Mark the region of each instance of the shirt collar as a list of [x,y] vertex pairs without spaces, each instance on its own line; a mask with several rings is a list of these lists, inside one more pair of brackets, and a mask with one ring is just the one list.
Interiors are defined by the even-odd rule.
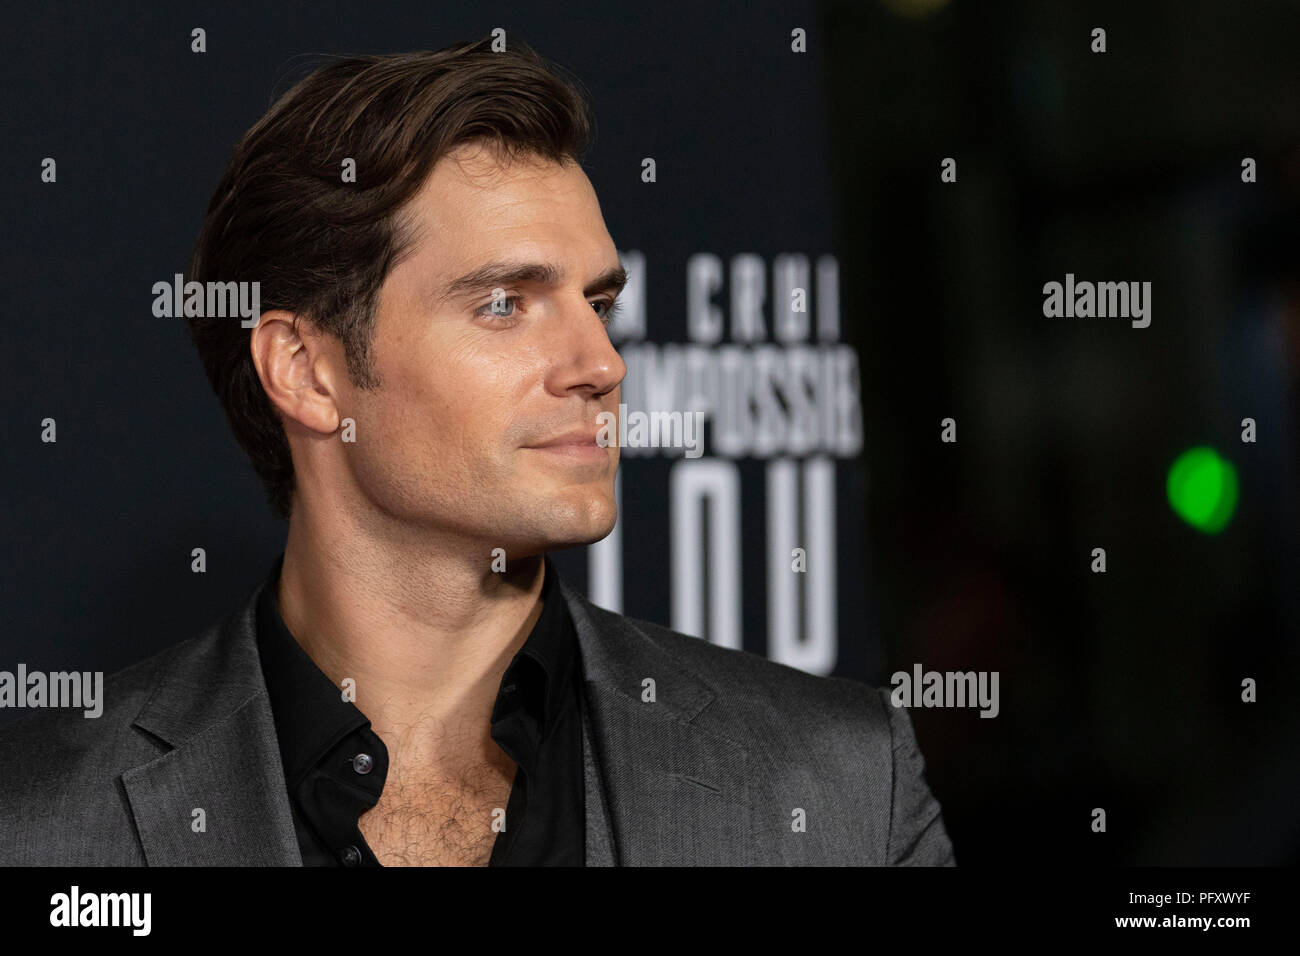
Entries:
[[[541,593],[542,611],[528,637],[505,672],[493,714],[493,723],[510,708],[510,693],[519,693],[522,704],[541,727],[543,736],[549,733],[564,705],[577,662],[577,635],[560,588],[558,572],[550,558],[544,559],[544,579]],[[508,690],[514,684],[515,691]]]
[[[278,588],[284,553],[275,560],[257,604],[257,638],[260,657],[275,720],[288,784],[292,787],[344,737],[370,722],[361,710],[323,673],[286,627],[279,608]],[[559,584],[559,574],[550,558],[545,556],[541,615],[504,673],[492,714],[493,725],[520,707],[538,724],[541,739],[549,735],[562,711],[578,666],[577,635]]]
[[259,653],[270,699],[288,785],[292,787],[340,741],[358,728],[369,726],[369,720],[320,669],[287,629],[279,609],[278,587],[283,558],[282,553],[274,564],[257,604],[257,637]]

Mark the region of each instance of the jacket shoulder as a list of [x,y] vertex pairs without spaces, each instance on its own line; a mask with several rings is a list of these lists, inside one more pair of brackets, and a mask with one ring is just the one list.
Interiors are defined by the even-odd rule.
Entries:
[[[749,755],[750,799],[760,811],[780,820],[754,846],[754,858],[774,862],[848,862],[858,865],[953,865],[953,856],[939,806],[924,777],[925,767],[906,708],[893,706],[890,690],[843,678],[815,675],[742,650],[726,648],[652,623],[597,610],[605,626],[617,626],[617,619],[641,632],[676,666],[710,688],[714,698],[692,722],[741,746]],[[790,807],[801,807],[820,821],[817,831],[792,840],[789,824]]]
[[159,675],[173,656],[212,638],[211,629],[198,636],[178,643],[104,677],[99,696],[102,709],[98,716],[86,716],[86,708],[40,708],[0,725],[0,809],[0,865],[120,865],[140,862],[127,842],[105,840],[102,835],[132,826],[130,806],[120,779],[122,773],[156,757],[166,748],[132,723],[153,694]]
[[77,749],[85,741],[103,741],[105,728],[130,724],[146,703],[155,686],[156,679],[170,659],[212,638],[213,628],[200,635],[169,646],[151,656],[104,676],[101,697],[102,712],[97,716],[86,716],[83,708],[41,708],[0,725],[0,751],[41,743],[48,749],[60,751],[55,755],[65,761],[71,754],[67,748]]
[[704,683],[724,704],[742,711],[762,710],[789,726],[815,730],[820,727],[853,725],[856,732],[890,738],[887,691],[852,679],[816,675],[751,652],[724,647],[652,622],[627,617],[597,608],[596,612],[635,627],[679,667]]

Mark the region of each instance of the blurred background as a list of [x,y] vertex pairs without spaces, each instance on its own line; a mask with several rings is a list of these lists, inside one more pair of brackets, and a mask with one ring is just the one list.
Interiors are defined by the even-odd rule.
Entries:
[[[598,133],[585,165],[634,284],[615,334],[629,366],[628,407],[709,413],[703,458],[655,449],[623,458],[619,529],[602,544],[557,555],[562,572],[604,606],[811,670],[886,685],[895,671],[998,671],[1001,709],[993,720],[972,709],[913,708],[912,718],[960,865],[1066,861],[1084,864],[1294,864],[1299,858],[1300,535],[1297,374],[1300,363],[1300,6],[1289,2],[1056,3],[908,2],[699,4],[670,16],[654,5],[546,4],[539,1],[432,10],[422,3],[328,2],[239,11],[214,3],[121,12],[58,2],[11,17],[6,35],[3,280],[8,313],[0,394],[5,449],[0,669],[115,670],[198,632],[231,611],[269,570],[285,539],[211,392],[181,322],[153,317],[151,285],[185,269],[207,202],[235,142],[282,91],[326,55],[436,49],[501,28],[579,76],[590,96]],[[1126,318],[1045,318],[1043,285],[1077,280],[1151,282],[1151,326],[1134,329]],[[1168,492],[1175,461],[1192,448],[1212,447],[1238,487],[1210,529],[1181,516]],[[806,550],[807,572],[790,572],[791,546]],[[206,549],[207,573],[190,572],[194,547]],[[41,182],[43,158],[57,159],[57,182]],[[57,420],[57,443],[40,441],[44,418]],[[1106,809],[1106,833],[1091,831],[1093,808]],[[1094,548],[1106,549],[1106,573],[1092,572]],[[1257,681],[1257,702],[1242,702],[1244,679]],[[205,30],[206,51],[191,51],[193,29]],[[807,312],[790,306],[793,288],[806,292]]]
[[[1296,862],[1300,847],[1296,666],[1300,626],[1297,381],[1300,327],[1300,63],[1292,51],[1300,19],[1296,4],[1187,2],[1038,4],[896,3],[834,5],[826,27],[834,168],[846,281],[846,328],[862,359],[870,536],[879,627],[894,662],[1002,671],[1003,713],[991,722],[954,710],[912,710],[937,791],[965,859],[1054,858],[1141,863]],[[1241,492],[1234,516],[1217,535],[1195,530],[1169,507],[1165,480],[1177,456],[1192,446],[1211,446],[1235,466]],[[1078,278],[1152,282],[1152,323],[1142,330],[1121,319],[1043,317],[1043,283]],[[1105,838],[1079,825],[1093,806],[1108,809]],[[937,441],[939,419],[958,420],[958,443]],[[958,159],[957,183],[940,182],[940,158]],[[1092,548],[1106,548],[1107,573],[1090,572]],[[1258,680],[1259,702],[1242,703],[1242,679]],[[1106,29],[1107,52],[1091,53],[1093,28]],[[1243,184],[1243,158],[1269,171]],[[1241,441],[1245,417],[1258,423],[1255,443]]]

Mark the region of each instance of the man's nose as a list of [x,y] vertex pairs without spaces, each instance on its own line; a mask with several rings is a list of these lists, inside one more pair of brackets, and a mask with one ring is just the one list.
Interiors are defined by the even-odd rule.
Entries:
[[606,326],[588,300],[583,299],[580,306],[567,307],[562,322],[563,331],[553,345],[562,353],[556,364],[556,380],[554,384],[558,391],[568,391],[578,388],[585,389],[596,395],[603,395],[618,386],[626,375],[626,365],[609,338]]

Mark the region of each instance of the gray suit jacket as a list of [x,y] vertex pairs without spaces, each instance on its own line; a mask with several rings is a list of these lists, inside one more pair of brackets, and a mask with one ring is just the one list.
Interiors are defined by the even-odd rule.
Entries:
[[[924,766],[906,710],[893,707],[887,692],[845,679],[823,678],[600,609],[560,580],[578,634],[585,691],[582,710],[588,865],[954,865],[938,803],[923,780]],[[80,710],[41,710],[0,728],[0,865],[301,865],[269,701],[255,641],[255,601],[269,579],[258,586],[235,614],[206,632],[105,679],[103,715],[86,719]],[[644,677],[655,679],[656,701],[642,701]],[[195,808],[205,811],[206,831],[191,830]]]

